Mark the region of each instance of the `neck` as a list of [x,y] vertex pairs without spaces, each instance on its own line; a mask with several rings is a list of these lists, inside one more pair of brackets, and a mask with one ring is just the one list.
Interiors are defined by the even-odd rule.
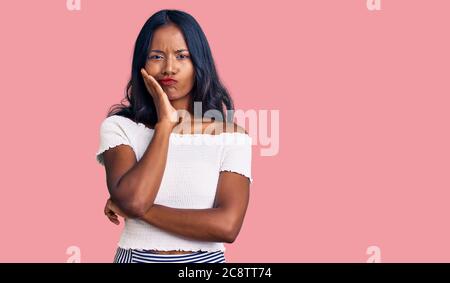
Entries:
[[179,99],[173,100],[170,101],[172,105],[177,111],[179,110],[183,110],[189,112],[187,113],[183,113],[181,114],[186,115],[189,113],[193,118],[193,110],[191,106],[191,95],[189,94]]

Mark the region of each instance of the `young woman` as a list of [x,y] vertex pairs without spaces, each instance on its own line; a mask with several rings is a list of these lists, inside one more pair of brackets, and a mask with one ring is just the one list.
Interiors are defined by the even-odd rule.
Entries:
[[[97,161],[105,166],[107,186],[110,196],[105,207],[105,214],[114,224],[119,224],[118,216],[123,216],[125,223],[113,262],[225,262],[225,244],[234,242],[241,228],[249,201],[249,189],[251,182],[252,139],[245,130],[232,122],[233,102],[218,76],[207,40],[197,21],[189,14],[176,10],[161,10],[150,17],[141,29],[135,44],[130,81],[127,86],[126,97],[127,105],[121,103],[112,108],[100,126],[100,144],[97,154]],[[227,110],[225,116],[223,105]]]

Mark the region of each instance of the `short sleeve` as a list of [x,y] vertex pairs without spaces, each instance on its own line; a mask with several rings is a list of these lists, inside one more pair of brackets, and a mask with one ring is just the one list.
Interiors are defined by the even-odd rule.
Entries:
[[251,169],[252,165],[252,141],[251,137],[247,134],[240,133],[234,134],[229,136],[229,140],[225,144],[222,158],[220,167],[220,171],[228,171],[238,173],[245,176],[249,179],[251,184],[253,182],[252,171]]
[[110,116],[103,120],[100,126],[99,142],[99,146],[96,154],[96,158],[99,163],[104,166],[104,162],[103,155],[104,151],[122,144],[132,146],[129,138],[127,132],[126,124],[120,119],[121,117],[114,116]]

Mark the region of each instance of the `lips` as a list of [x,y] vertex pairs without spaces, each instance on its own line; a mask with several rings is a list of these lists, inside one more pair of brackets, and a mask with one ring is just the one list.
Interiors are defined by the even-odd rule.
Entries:
[[169,86],[173,85],[177,83],[177,81],[173,79],[162,79],[164,80],[159,80],[160,83],[165,86]]

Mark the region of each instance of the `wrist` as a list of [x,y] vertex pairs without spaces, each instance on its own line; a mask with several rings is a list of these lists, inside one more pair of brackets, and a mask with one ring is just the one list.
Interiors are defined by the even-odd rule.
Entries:
[[154,205],[153,205],[145,212],[146,213],[139,218],[139,219],[144,221],[150,224],[154,224],[151,222],[154,212]]
[[160,131],[169,132],[169,133],[173,130],[174,126],[173,124],[172,124],[168,121],[158,121],[155,125],[155,130]]

